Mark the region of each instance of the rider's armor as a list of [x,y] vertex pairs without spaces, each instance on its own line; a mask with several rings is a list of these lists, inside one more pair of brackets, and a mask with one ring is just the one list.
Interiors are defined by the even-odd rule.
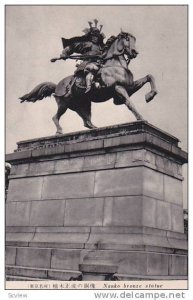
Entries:
[[[96,26],[92,26],[92,22],[89,22],[90,28],[85,29],[84,31],[86,34],[81,37],[75,37],[69,40],[62,38],[64,48],[61,57],[65,59],[69,56],[74,53],[78,53],[82,54],[81,60],[82,58],[83,62],[78,65],[75,72],[75,76],[80,72],[84,73],[86,77],[86,89],[85,93],[89,92],[92,86],[93,80],[96,79],[96,75],[101,65],[100,57],[102,53],[104,45],[103,41],[104,37],[104,33],[101,33],[102,25],[100,27],[100,31],[97,27],[98,20],[94,20]],[[70,91],[71,86],[68,90]]]

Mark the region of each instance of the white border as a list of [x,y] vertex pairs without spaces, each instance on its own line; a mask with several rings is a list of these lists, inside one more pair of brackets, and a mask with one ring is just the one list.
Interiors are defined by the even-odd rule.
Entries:
[[[192,90],[191,86],[193,82],[192,73],[192,58],[191,53],[193,53],[192,44],[192,40],[193,16],[192,12],[193,8],[193,4],[191,0],[183,1],[161,1],[161,3],[157,1],[116,1],[77,1],[38,1],[10,1],[1,1],[0,6],[0,35],[1,41],[0,54],[1,66],[0,70],[1,80],[1,107],[0,111],[1,145],[0,159],[1,175],[1,207],[0,226],[1,230],[0,239],[1,250],[0,269],[0,286],[2,299],[9,299],[11,293],[27,294],[29,299],[37,299],[40,297],[44,299],[52,299],[57,296],[57,300],[62,299],[78,299],[83,298],[86,300],[95,299],[93,291],[78,291],[74,290],[72,291],[55,291],[51,290],[47,291],[12,291],[4,290],[4,211],[3,207],[4,201],[4,151],[3,142],[5,137],[4,118],[4,46],[4,6],[7,5],[48,5],[79,5],[83,4],[88,5],[122,5],[185,5],[189,5],[189,241],[192,241],[192,229],[193,225],[192,218],[192,189],[191,178],[193,178],[192,163],[192,143],[191,139],[192,133],[192,121],[193,103]],[[189,275],[189,291],[184,291],[186,295],[186,299],[192,299],[193,294],[192,291],[192,253],[191,245],[189,242],[189,268],[190,266]]]

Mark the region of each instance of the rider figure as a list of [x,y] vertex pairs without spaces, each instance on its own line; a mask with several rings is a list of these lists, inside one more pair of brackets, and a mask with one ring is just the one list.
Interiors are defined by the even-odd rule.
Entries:
[[[85,93],[89,92],[91,88],[96,75],[101,66],[100,56],[102,55],[104,45],[103,40],[105,36],[101,33],[102,25],[100,25],[100,29],[97,28],[98,21],[95,18],[94,23],[96,25],[92,26],[92,22],[88,22],[90,27],[91,28],[87,28],[83,31],[86,34],[80,37],[75,37],[69,40],[62,38],[64,48],[62,53],[60,57],[64,59],[68,58],[68,56],[74,53],[78,53],[82,54],[82,58],[83,62],[76,67],[75,76],[79,72],[84,72],[86,76],[86,89]],[[72,83],[70,87],[71,89]]]

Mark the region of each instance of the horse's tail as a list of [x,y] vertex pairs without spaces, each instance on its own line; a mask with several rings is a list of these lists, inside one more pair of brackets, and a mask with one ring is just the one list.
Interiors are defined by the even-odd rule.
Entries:
[[42,99],[52,95],[52,94],[55,90],[56,86],[57,85],[51,82],[45,82],[38,85],[30,92],[19,98],[21,103],[26,101],[29,102],[35,102]]

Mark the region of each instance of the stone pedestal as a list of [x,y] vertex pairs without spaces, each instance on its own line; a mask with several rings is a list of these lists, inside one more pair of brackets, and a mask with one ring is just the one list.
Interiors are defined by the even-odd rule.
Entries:
[[6,260],[8,280],[54,279],[63,280],[120,280],[143,279],[184,279],[187,275],[187,239],[184,233],[183,216],[182,181],[181,166],[187,162],[187,154],[178,147],[178,139],[158,129],[146,122],[138,121],[136,122],[69,134],[19,142],[17,151],[7,155],[6,159],[12,166],[6,209]]

